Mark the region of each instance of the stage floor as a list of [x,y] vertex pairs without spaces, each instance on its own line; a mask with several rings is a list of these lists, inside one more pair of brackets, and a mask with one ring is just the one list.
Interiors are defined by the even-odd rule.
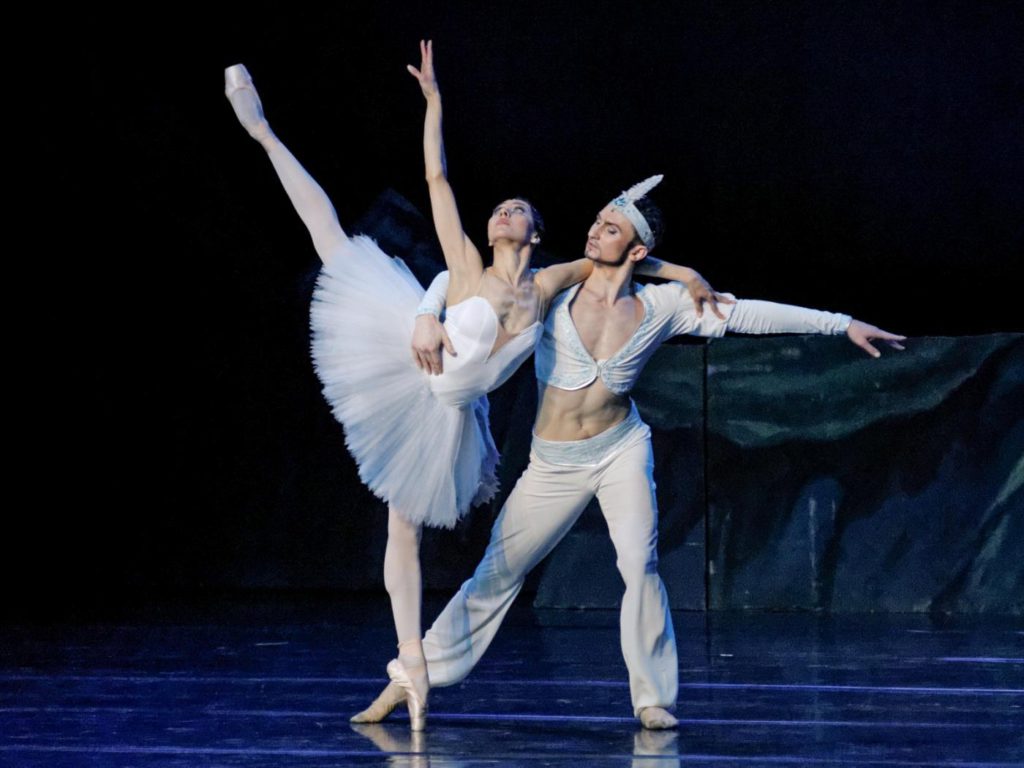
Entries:
[[[350,726],[346,718],[369,702],[386,681],[383,669],[395,646],[385,597],[289,597],[158,602],[60,621],[20,620],[0,627],[0,766],[87,766],[125,768],[233,766],[277,768],[327,766],[474,768],[481,766],[632,766],[636,767],[841,764],[864,766],[1019,766],[1024,764],[1024,622],[1018,619],[931,619],[921,615],[820,617],[789,614],[675,614],[680,660],[679,731],[645,732],[632,716],[614,612],[533,612],[522,599],[479,667],[465,683],[433,692],[427,732],[411,735],[404,711],[379,726]],[[424,614],[431,618],[440,606],[431,599]]]

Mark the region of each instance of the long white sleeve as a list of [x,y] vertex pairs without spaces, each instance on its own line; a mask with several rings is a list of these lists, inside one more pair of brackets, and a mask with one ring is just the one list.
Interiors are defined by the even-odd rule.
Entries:
[[446,297],[449,284],[449,272],[445,270],[437,274],[426,291],[415,315],[430,314],[439,318],[446,306]]
[[845,333],[853,318],[848,315],[759,300],[738,300],[732,307],[725,329],[734,333],[756,334],[793,333],[812,333],[830,335],[840,335]]

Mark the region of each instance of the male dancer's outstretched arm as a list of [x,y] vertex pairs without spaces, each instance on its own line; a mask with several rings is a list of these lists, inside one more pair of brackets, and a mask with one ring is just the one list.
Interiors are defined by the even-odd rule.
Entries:
[[[801,307],[759,300],[737,300],[726,323],[726,330],[731,332],[758,335],[780,333],[823,333],[822,326],[809,319],[808,310]],[[871,341],[883,341],[898,351],[906,349],[901,343],[906,337],[885,331],[875,326],[849,317],[842,332],[856,345],[873,357],[878,358],[881,354]]]

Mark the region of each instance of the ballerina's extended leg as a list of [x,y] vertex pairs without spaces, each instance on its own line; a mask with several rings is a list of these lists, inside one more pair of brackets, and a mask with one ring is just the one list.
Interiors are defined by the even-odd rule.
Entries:
[[253,84],[251,76],[244,65],[237,64],[225,69],[225,93],[241,125],[265,150],[291,202],[308,230],[318,254],[325,264],[332,262],[343,251],[348,240],[338,221],[334,207],[324,191],[272,131],[264,114],[262,104]]

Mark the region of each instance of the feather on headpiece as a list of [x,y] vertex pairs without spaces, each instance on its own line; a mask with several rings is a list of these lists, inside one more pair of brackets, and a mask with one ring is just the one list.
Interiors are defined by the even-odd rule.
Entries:
[[620,210],[633,225],[642,242],[649,249],[655,246],[653,234],[646,220],[642,214],[636,207],[634,203],[645,196],[651,190],[663,180],[663,174],[657,174],[635,184],[611,201],[610,205]]

